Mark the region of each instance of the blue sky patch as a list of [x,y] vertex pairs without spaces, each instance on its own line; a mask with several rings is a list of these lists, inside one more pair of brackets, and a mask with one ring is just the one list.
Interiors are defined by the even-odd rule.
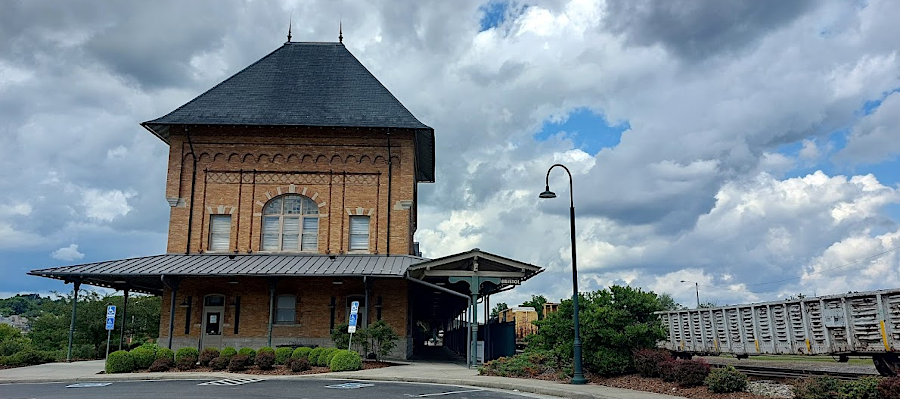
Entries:
[[623,132],[631,128],[627,121],[616,124],[610,124],[603,115],[598,114],[587,108],[578,108],[570,113],[565,120],[558,122],[544,122],[542,130],[533,137],[538,141],[545,141],[562,132],[574,142],[574,146],[591,155],[595,155],[604,148],[612,148],[619,144]]
[[509,1],[499,0],[492,0],[478,8],[483,13],[480,22],[480,32],[499,26],[505,21],[507,14],[507,10],[509,6]]

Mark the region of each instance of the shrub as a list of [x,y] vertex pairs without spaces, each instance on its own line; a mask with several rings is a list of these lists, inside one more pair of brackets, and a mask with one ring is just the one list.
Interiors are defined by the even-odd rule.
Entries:
[[342,350],[335,350],[329,366],[332,371],[349,371],[360,370],[362,367],[362,360],[360,355],[356,351]]
[[368,345],[363,345],[366,352],[370,349],[376,354],[376,360],[380,360],[389,354],[396,346],[399,339],[399,336],[389,324],[383,320],[379,320],[365,329],[364,339],[368,342]]
[[[11,356],[26,349],[30,347],[30,341],[26,338],[20,336],[13,338],[8,338],[5,340],[0,341],[0,356]],[[0,327],[8,325],[0,324]]]
[[50,351],[41,351],[30,348],[27,348],[11,356],[7,356],[5,363],[10,366],[24,366],[35,365],[55,361],[56,357],[55,353]]
[[220,353],[218,349],[213,347],[207,347],[200,352],[199,357],[199,362],[201,366],[208,367],[211,360],[215,358],[220,356]]
[[179,370],[183,371],[192,369],[196,367],[196,359],[191,357],[185,357],[178,359],[175,363],[175,367]]
[[140,346],[130,351],[134,360],[135,368],[138,369],[146,369],[151,366],[156,359],[156,350],[148,347]]
[[133,357],[129,352],[122,350],[110,353],[106,360],[105,370],[107,374],[132,372],[135,366]]
[[306,347],[299,347],[294,350],[291,354],[291,358],[294,359],[298,359],[302,358],[308,360],[310,352],[313,349]]
[[479,369],[479,373],[483,375],[493,375],[507,377],[522,377],[531,378],[546,374],[558,374],[560,369],[553,367],[562,363],[551,358],[550,353],[546,351],[529,350],[524,353],[509,357],[504,357],[485,363],[485,365]]
[[840,391],[842,399],[875,399],[882,398],[885,396],[879,396],[877,388],[881,379],[880,377],[864,377],[857,380],[845,381],[841,383]]
[[302,358],[293,358],[289,360],[289,366],[292,372],[300,372],[312,369],[311,368],[308,359],[300,357]]
[[227,359],[229,359],[234,356],[238,354],[236,349],[232,347],[224,347],[220,352],[220,356],[224,357]]
[[258,354],[264,352],[269,352],[273,354],[274,356],[275,351],[273,348],[269,347],[261,347],[256,353]]
[[214,370],[224,370],[229,364],[229,358],[223,357],[220,356],[213,359],[209,362],[209,367],[210,367]]
[[744,374],[738,371],[732,366],[728,366],[724,368],[718,368],[711,371],[705,380],[705,385],[708,386],[709,390],[715,393],[727,393],[744,391],[748,384],[748,377]]
[[[602,375],[614,375],[630,372],[633,368],[633,360],[632,353],[634,349],[655,347],[657,342],[667,336],[666,331],[658,316],[652,313],[663,310],[657,294],[625,286],[611,286],[606,289],[580,295],[579,301],[580,307],[579,316],[585,371]],[[538,327],[538,333],[532,335],[528,342],[528,347],[553,352],[552,359],[573,359],[573,346],[574,332],[572,324],[574,306],[571,300],[563,300],[558,311],[547,315],[543,319],[534,322]]]
[[256,351],[254,349],[247,347],[243,347],[238,351],[238,355],[246,356],[247,358],[247,365],[253,365],[255,360],[256,355]]
[[255,362],[259,369],[264,370],[268,370],[272,369],[275,362],[275,356],[273,352],[269,351],[263,351],[261,350],[256,356]]
[[657,370],[661,379],[667,382],[677,382],[677,370],[679,366],[680,361],[675,359],[669,359],[663,361],[658,364]]
[[319,357],[317,362],[319,366],[330,367],[331,361],[333,358],[333,356],[340,350],[336,348],[326,348]]
[[641,349],[633,351],[634,357],[634,367],[641,376],[646,377],[660,377],[659,368],[659,364],[664,361],[672,359],[670,352],[666,350],[654,349]]
[[319,356],[322,354],[325,349],[326,348],[319,347],[312,349],[308,354],[308,359],[311,366],[316,366],[318,365],[317,361]]
[[880,381],[877,386],[877,391],[880,399],[900,399],[900,376],[894,376],[896,377],[885,378]]
[[676,381],[682,386],[687,387],[698,386],[702,385],[709,374],[711,369],[710,365],[701,359],[696,360],[681,360],[676,368]]
[[833,377],[814,377],[812,378],[802,379],[795,382],[792,391],[795,399],[830,399],[839,397],[841,386],[841,382]]
[[275,350],[275,363],[281,365],[285,365],[291,357],[294,350],[288,347],[280,347]]
[[157,349],[156,354],[156,359],[168,359],[172,361],[174,363],[175,354],[171,349],[162,347]]
[[175,361],[176,365],[184,361],[190,360],[194,363],[196,363],[199,357],[199,353],[196,348],[188,347],[185,347],[178,349],[175,355]]
[[238,354],[239,355],[232,356],[229,362],[227,367],[228,371],[234,372],[241,371],[245,370],[249,363],[249,359],[246,355],[242,355]]
[[149,372],[161,372],[168,371],[173,365],[173,361],[170,359],[164,358],[154,359],[153,363],[149,367]]

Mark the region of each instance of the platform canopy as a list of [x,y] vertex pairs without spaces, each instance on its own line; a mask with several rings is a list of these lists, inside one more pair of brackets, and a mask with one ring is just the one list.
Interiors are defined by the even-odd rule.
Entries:
[[32,270],[27,274],[73,282],[77,281],[86,284],[117,289],[129,288],[133,291],[159,295],[163,292],[163,278],[184,277],[232,277],[247,276],[270,277],[335,277],[348,276],[403,277],[410,265],[427,260],[419,257],[404,255],[380,255],[274,254],[246,254],[238,255],[216,254],[166,254],[44,269]]
[[[457,286],[464,279],[475,276],[483,283],[477,295],[489,295],[520,284],[526,280],[543,271],[541,267],[485,252],[477,248],[469,251],[430,260],[423,261],[410,266],[407,271],[409,277],[442,286]],[[457,291],[466,294],[474,293],[466,288]]]

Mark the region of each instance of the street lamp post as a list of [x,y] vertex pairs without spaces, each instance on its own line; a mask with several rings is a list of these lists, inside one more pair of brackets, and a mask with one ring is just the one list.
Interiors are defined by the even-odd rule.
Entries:
[[[695,286],[697,310],[698,309],[700,308],[699,291],[699,287],[697,282],[694,282]],[[683,283],[690,282],[692,281],[681,280],[680,282]]]
[[549,189],[549,176],[550,172],[553,168],[558,166],[563,168],[569,176],[570,190],[570,233],[572,252],[573,298],[574,345],[574,374],[572,380],[572,384],[585,384],[586,380],[583,373],[582,366],[582,344],[580,338],[578,282],[576,260],[575,215],[572,186],[572,176],[568,168],[561,164],[554,164],[548,170],[545,182],[545,191],[538,196],[541,198],[556,198],[556,194]]

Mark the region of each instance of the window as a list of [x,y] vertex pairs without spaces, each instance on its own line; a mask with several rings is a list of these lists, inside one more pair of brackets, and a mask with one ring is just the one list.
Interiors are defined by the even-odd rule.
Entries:
[[301,195],[284,195],[273,199],[265,206],[263,211],[262,244],[262,251],[281,251],[288,252],[293,251],[314,252],[318,251],[318,227],[319,221],[317,204],[309,198]]
[[209,239],[209,243],[208,247],[209,251],[228,251],[230,246],[231,220],[231,215],[211,215],[210,218]]
[[369,248],[369,230],[370,216],[350,216],[350,226],[349,249],[352,251],[367,251]]
[[296,309],[296,297],[293,295],[278,295],[276,301],[275,324],[291,324],[295,323]]

